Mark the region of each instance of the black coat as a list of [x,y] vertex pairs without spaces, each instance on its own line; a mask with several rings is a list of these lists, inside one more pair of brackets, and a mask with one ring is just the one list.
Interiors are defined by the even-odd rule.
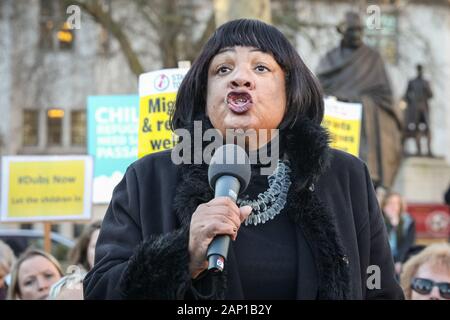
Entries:
[[[169,150],[141,158],[129,167],[123,179],[114,190],[113,196],[103,222],[96,250],[95,266],[87,275],[84,282],[84,294],[87,299],[120,299],[124,298],[153,299],[242,299],[243,297],[232,246],[229,251],[225,271],[219,275],[206,273],[198,279],[191,281],[188,269],[188,232],[191,215],[199,204],[207,202],[213,198],[213,193],[208,185],[206,165],[187,165],[175,166],[171,161]],[[286,210],[311,249],[315,268],[310,270],[298,270],[298,299],[312,298],[325,299],[401,299],[404,295],[395,279],[393,263],[384,223],[367,169],[364,163],[351,155],[328,148],[328,136],[319,125],[303,120],[302,124],[284,137],[283,142],[291,163],[293,182],[289,191]],[[374,272],[370,265],[379,266],[381,284],[379,289],[368,289],[367,280]]]

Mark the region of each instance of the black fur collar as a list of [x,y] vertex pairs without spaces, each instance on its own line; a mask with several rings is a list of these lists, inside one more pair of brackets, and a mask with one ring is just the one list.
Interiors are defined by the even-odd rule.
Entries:
[[321,126],[305,118],[299,121],[293,129],[281,133],[281,148],[286,152],[291,163],[291,169],[293,172],[295,190],[299,191],[307,187],[312,186],[327,168],[330,161],[329,138],[327,131]]
[[[349,269],[345,254],[337,228],[335,218],[320,200],[314,191],[314,184],[328,167],[330,160],[329,137],[325,129],[307,119],[303,119],[297,122],[295,127],[281,133],[281,150],[285,150],[291,165],[293,183],[289,191],[287,211],[290,217],[303,232],[312,249],[319,277],[318,299],[345,299],[350,297]],[[189,225],[192,214],[200,203],[207,202],[213,198],[213,192],[208,184],[207,171],[207,165],[183,165],[181,169],[181,178],[174,201],[174,208],[181,224],[185,227]],[[218,293],[217,297],[224,297],[224,293]],[[226,281],[224,276],[222,281]]]

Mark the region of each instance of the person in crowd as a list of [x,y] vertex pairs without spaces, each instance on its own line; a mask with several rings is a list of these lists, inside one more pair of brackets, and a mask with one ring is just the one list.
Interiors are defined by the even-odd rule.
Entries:
[[27,249],[17,260],[11,272],[11,284],[8,290],[8,300],[38,300],[47,299],[51,286],[59,280],[63,276],[63,272],[59,263],[52,255],[43,251],[35,249]]
[[418,254],[411,257],[404,265],[403,271],[401,275],[401,284],[405,294],[406,299],[411,300],[450,300],[450,244],[446,243],[436,243],[430,245]]
[[389,242],[393,256],[397,275],[401,274],[401,269],[403,264],[408,257],[408,253],[415,244],[415,222],[409,213],[406,212],[406,202],[399,193],[391,192],[385,196],[382,206],[382,211],[384,215],[387,230],[389,237]]
[[[388,239],[372,183],[366,165],[355,156],[329,148],[329,135],[321,125],[324,113],[323,95],[319,83],[304,63],[295,49],[277,28],[257,20],[242,19],[229,22],[218,28],[206,44],[181,83],[171,119],[172,128],[179,133],[190,133],[191,139],[179,141],[193,148],[182,152],[188,159],[180,164],[172,160],[176,149],[155,153],[140,159],[129,167],[123,179],[115,189],[101,229],[96,249],[96,263],[84,280],[84,295],[89,299],[402,299],[403,293],[396,279]],[[236,203],[228,197],[214,197],[214,192],[208,182],[208,162],[192,163],[191,160],[208,153],[210,145],[204,139],[198,146],[195,138],[197,129],[218,133],[220,141],[250,131],[244,147],[249,154],[263,154],[265,147],[270,147],[274,165],[268,175],[262,173],[268,165],[258,156],[252,165],[249,187],[239,195]],[[207,248],[217,235],[227,235],[232,239],[222,273],[208,269]],[[372,289],[367,286],[368,268],[372,265],[380,266],[380,288]]]
[[91,270],[94,264],[95,248],[99,234],[101,225],[101,220],[92,223],[87,226],[77,241],[73,249],[69,253],[69,261],[71,265],[76,265],[81,267],[85,273]]
[[447,205],[450,206],[450,184],[447,190],[444,195],[444,200]]
[[[450,184],[447,190],[444,195],[444,200],[447,206],[450,206]],[[448,237],[448,241],[450,244],[450,233],[449,231]]]
[[8,280],[10,276],[10,272],[15,261],[15,256],[11,248],[4,242],[0,240],[0,300],[5,300],[8,288]]
[[101,221],[95,221],[87,226],[77,241],[73,249],[69,253],[69,258],[70,266],[68,270],[69,274],[65,276],[52,286],[49,296],[49,299],[58,300],[83,300],[83,280],[87,272],[92,269],[94,264],[95,248],[101,225]]
[[376,195],[379,206],[382,207],[383,202],[385,198],[388,193],[386,188],[382,186],[379,186],[375,188]]

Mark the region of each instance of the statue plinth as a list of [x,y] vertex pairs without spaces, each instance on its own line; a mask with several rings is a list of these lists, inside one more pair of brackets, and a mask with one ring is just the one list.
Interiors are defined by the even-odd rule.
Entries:
[[394,182],[393,189],[394,190],[402,194],[408,202],[415,203],[443,203],[444,194],[448,187],[450,180],[450,164],[446,162],[444,158],[410,157],[404,159],[401,165]]

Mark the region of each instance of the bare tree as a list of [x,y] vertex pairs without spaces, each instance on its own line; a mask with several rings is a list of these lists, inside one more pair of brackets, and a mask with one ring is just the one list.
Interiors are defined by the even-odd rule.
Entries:
[[[197,9],[194,1],[170,0],[133,0],[131,4],[135,6],[136,12],[146,23],[145,29],[151,28],[151,29],[157,37],[156,41],[159,49],[163,67],[175,67],[178,60],[192,60],[196,55],[203,44],[215,28],[214,21],[214,15],[211,13],[204,29],[200,34],[195,30],[199,24],[196,15]],[[137,76],[145,71],[145,69],[138,54],[133,46],[132,35],[127,32],[127,28],[119,21],[112,16],[110,8],[101,0],[64,0],[66,5],[77,5],[85,12],[91,16],[117,40],[132,72]]]
[[323,30],[329,32],[335,32],[336,25],[323,22],[318,19],[314,21],[310,19],[307,21],[301,19],[299,14],[302,10],[302,3],[295,0],[271,0],[273,23],[279,27],[290,41],[295,44],[297,35],[308,41],[314,49],[318,49],[318,46],[316,36],[317,31]]

